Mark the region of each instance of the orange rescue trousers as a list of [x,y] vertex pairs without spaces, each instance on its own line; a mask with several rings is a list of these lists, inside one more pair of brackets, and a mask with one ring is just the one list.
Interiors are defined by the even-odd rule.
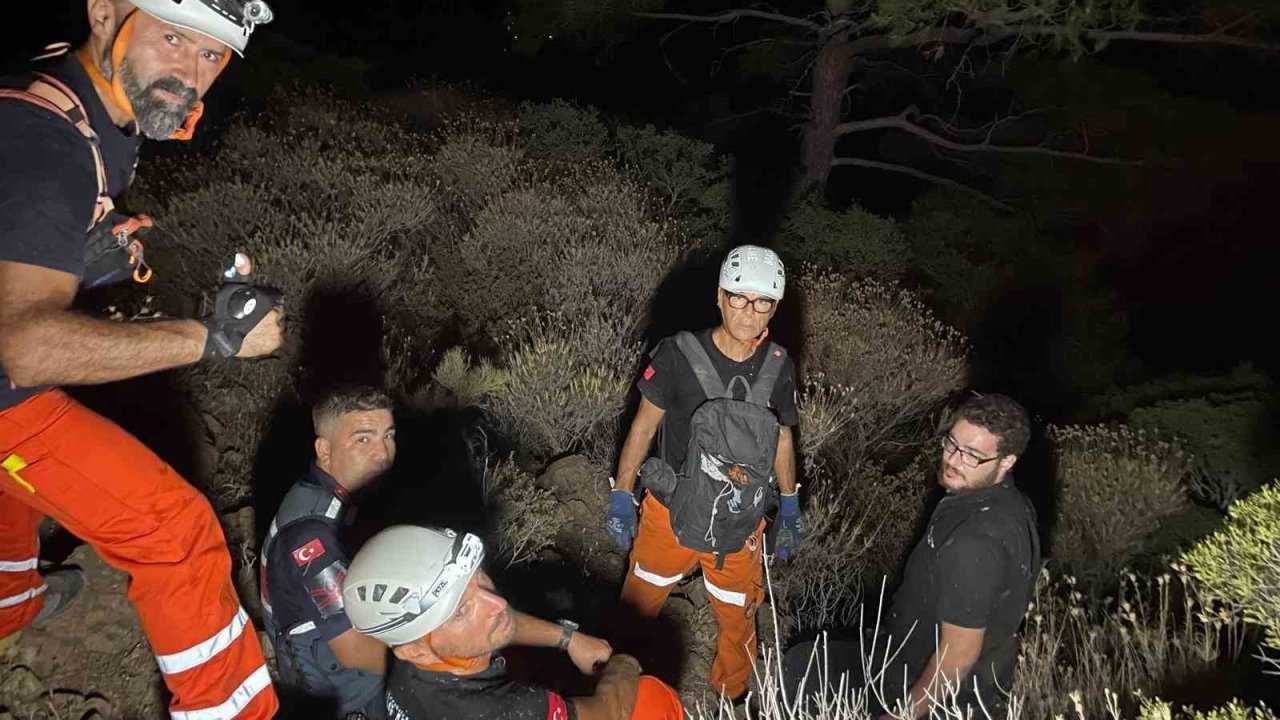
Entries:
[[93,547],[106,563],[130,574],[129,594],[172,696],[170,711],[174,720],[266,719],[276,712],[278,704],[253,626],[241,606],[230,578],[230,559],[223,534],[207,499],[130,434],[56,390],[48,390],[0,413],[0,638],[12,634],[34,620],[42,605],[45,587],[37,568],[38,547],[37,524],[46,514]]
[[723,556],[723,567],[717,568],[716,554],[698,552],[681,546],[671,528],[669,510],[649,494],[642,503],[639,531],[630,556],[630,563],[620,599],[641,617],[656,617],[676,583],[696,566],[701,565],[705,584],[719,627],[717,650],[709,675],[712,687],[723,691],[726,697],[733,698],[744,693],[757,650],[755,615],[763,596],[763,567],[760,553],[763,521],[740,551]]

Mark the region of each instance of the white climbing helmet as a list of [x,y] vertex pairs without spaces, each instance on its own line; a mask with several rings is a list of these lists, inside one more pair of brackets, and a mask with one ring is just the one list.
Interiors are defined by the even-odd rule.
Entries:
[[265,0],[129,0],[136,8],[164,22],[198,32],[230,47],[242,57],[249,38],[256,26],[268,23],[274,18],[273,12]]
[[391,646],[417,641],[443,624],[453,614],[473,575],[479,570],[484,554],[483,542],[473,534],[459,534],[452,530],[400,525],[385,529],[369,540],[353,559],[343,582],[344,611],[354,628]]
[[737,293],[754,292],[778,301],[783,298],[786,281],[784,265],[776,253],[770,249],[752,245],[742,245],[731,250],[721,266],[719,286],[726,291]]

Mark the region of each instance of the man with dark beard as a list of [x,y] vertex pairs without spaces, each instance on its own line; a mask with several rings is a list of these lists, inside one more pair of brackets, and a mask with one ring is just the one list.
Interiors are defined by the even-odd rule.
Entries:
[[[1017,663],[1020,629],[1040,567],[1040,551],[1035,511],[1014,483],[1012,469],[1029,444],[1030,430],[1027,412],[1012,398],[994,394],[970,398],[952,415],[939,440],[940,457],[937,480],[946,493],[931,516],[923,537],[910,554],[886,621],[887,631],[874,642],[833,642],[801,644],[787,653],[786,673],[793,692],[805,677],[802,695],[816,694],[823,675],[815,664],[825,662],[829,686],[839,687],[842,675],[852,674],[851,685],[863,684],[871,704],[877,703],[897,717],[912,719],[929,715],[936,704],[935,717],[1004,717]],[[867,668],[875,678],[863,680]]]
[[28,75],[0,83],[0,322],[0,548],[0,644],[13,644],[19,630],[34,622],[46,622],[65,609],[84,587],[84,575],[76,569],[43,570],[38,557],[37,526],[46,515],[92,546],[107,563],[130,574],[129,594],[171,694],[170,713],[177,720],[221,720],[272,717],[278,704],[256,635],[231,583],[229,549],[209,501],[134,437],[71,398],[57,386],[108,383],[214,358],[253,357],[272,353],[281,342],[280,312],[269,292],[241,283],[223,285],[214,314],[203,320],[115,322],[76,312],[71,306],[78,290],[132,277],[142,283],[150,277],[135,233],[151,221],[116,213],[113,201],[130,183],[142,137],[189,139],[202,108],[199,101],[235,53],[242,53],[254,28],[272,18],[263,0],[88,0],[89,38],[76,52],[56,51],[39,60]]

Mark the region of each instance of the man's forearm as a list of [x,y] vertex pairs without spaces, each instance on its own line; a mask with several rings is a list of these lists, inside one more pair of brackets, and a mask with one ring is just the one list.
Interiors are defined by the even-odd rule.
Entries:
[[193,320],[176,320],[141,322],[118,322],[93,318],[68,310],[46,311],[35,319],[8,323],[7,337],[2,339],[4,351],[0,359],[11,382],[19,386],[95,384],[115,381],[191,364],[201,359],[207,332],[203,325]]
[[919,677],[910,689],[908,699],[911,704],[908,718],[919,718],[927,714],[932,702],[943,701],[952,696],[966,680],[972,665],[972,661],[962,664],[948,661],[946,656],[935,651]]
[[797,476],[796,465],[796,456],[793,438],[793,430],[789,427],[783,427],[779,433],[779,439],[774,468],[779,490],[782,494],[789,495],[796,493]]
[[535,647],[557,647],[563,632],[563,628],[557,624],[517,611],[513,609],[512,614],[515,625],[515,633],[511,643],[517,645]]
[[636,482],[639,470],[646,457],[655,432],[646,432],[644,428],[633,427],[625,442],[620,454],[615,483],[615,489],[634,492]]

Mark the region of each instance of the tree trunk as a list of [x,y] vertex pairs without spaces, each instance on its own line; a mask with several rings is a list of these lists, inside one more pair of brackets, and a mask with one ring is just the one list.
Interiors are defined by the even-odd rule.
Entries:
[[820,49],[812,70],[811,99],[809,117],[804,126],[802,145],[804,173],[800,185],[801,190],[824,185],[830,172],[835,155],[836,127],[840,123],[842,100],[850,70],[851,58],[848,53],[846,32],[834,32],[826,40]]

